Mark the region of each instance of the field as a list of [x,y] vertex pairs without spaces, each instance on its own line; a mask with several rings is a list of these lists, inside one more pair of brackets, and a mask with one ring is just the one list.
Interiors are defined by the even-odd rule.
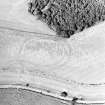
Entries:
[[[51,95],[65,99],[68,98],[69,100],[75,97],[79,97],[80,101],[99,102],[104,102],[105,92],[105,63],[105,21],[80,33],[77,33],[69,39],[65,39],[57,37],[56,36],[55,32],[51,31],[46,25],[42,23],[26,12],[27,9],[25,3],[27,3],[22,1],[15,4],[16,1],[12,0],[3,0],[0,4],[0,82],[1,86],[4,85],[20,85],[18,84],[24,85],[28,83],[30,87],[36,87],[43,91],[50,91]],[[64,90],[68,93],[68,97],[62,97],[61,94]]]

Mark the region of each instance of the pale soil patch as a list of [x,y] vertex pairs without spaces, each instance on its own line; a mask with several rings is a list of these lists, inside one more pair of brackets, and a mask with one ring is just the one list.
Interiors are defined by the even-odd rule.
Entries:
[[52,31],[48,28],[48,26],[43,23],[39,21],[38,21],[36,17],[31,15],[32,14],[28,13],[28,7],[27,5],[28,1],[26,0],[17,0],[19,1],[13,0],[4,0],[0,2],[0,20],[5,20],[3,21],[8,20],[10,22],[15,22],[15,24],[22,24],[23,27],[27,26],[29,29],[33,29],[34,32],[38,32],[48,34],[53,35],[56,33]]

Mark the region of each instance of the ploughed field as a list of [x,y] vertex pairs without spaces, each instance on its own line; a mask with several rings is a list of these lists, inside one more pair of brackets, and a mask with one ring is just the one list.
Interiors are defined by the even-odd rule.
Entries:
[[40,20],[47,24],[49,27],[50,28],[56,32],[56,34],[65,38],[69,38],[70,36],[75,34],[75,33],[83,31],[83,30],[91,27],[95,25],[100,22],[104,21],[105,19],[105,2],[101,0],[100,1],[96,0],[31,0],[31,2],[29,4],[29,12],[35,16],[37,16],[39,20]]

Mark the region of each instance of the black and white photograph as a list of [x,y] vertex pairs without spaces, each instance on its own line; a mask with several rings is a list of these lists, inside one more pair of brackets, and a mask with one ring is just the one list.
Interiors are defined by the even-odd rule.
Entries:
[[105,105],[105,0],[0,0],[0,105]]

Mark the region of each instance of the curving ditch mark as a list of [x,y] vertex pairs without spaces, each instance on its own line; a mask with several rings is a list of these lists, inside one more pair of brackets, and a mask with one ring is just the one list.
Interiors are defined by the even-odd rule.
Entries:
[[31,39],[25,42],[23,47],[20,53],[20,57],[19,59],[28,61],[41,66],[55,66],[62,65],[62,62],[63,64],[66,60],[67,62],[67,60],[71,54],[71,46],[66,43],[52,40],[42,39]]

